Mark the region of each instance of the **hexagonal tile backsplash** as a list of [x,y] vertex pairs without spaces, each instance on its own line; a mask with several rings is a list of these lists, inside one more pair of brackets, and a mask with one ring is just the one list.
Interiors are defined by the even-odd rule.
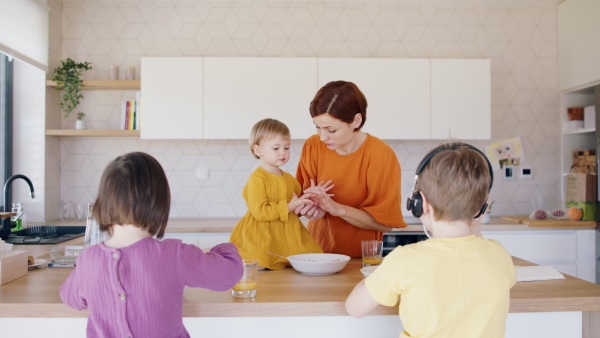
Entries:
[[[66,1],[62,6],[53,0],[48,2],[52,10],[62,10],[62,17],[52,14],[52,25],[62,20],[62,41],[50,46],[63,56],[51,62],[51,69],[66,57],[93,62],[94,69],[86,73],[86,79],[108,79],[108,65],[120,65],[122,79],[126,66],[135,66],[139,77],[141,56],[230,56],[460,58],[487,58],[492,60],[492,141],[521,136],[528,166],[533,169],[534,180],[503,181],[499,176],[495,180],[491,199],[495,201],[492,214],[528,214],[543,198],[546,208],[560,207],[560,128],[557,65],[557,5],[527,5],[504,3],[459,4],[448,2],[300,2],[110,1]],[[250,154],[245,140],[153,141],[121,138],[109,139],[63,139],[61,146],[61,199],[88,203],[94,199],[103,167],[114,157],[125,152],[140,150],[150,153],[160,161],[167,173],[172,191],[172,218],[240,217],[247,211],[241,192],[248,176],[259,163]],[[82,105],[88,115],[89,129],[118,129],[120,101],[134,99],[136,93],[129,91],[89,91]],[[402,167],[402,192],[405,199],[410,193],[415,168],[424,154],[440,142],[432,141],[387,141],[397,154]],[[303,141],[293,141],[291,161],[282,169],[294,173]],[[196,179],[196,168],[208,168],[209,179]],[[63,120],[63,128],[71,128],[75,120]],[[489,143],[481,141],[473,143],[482,149]]]

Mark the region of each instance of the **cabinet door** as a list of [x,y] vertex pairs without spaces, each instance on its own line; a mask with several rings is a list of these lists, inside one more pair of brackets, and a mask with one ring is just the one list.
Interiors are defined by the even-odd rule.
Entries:
[[431,133],[432,139],[445,140],[450,138],[467,140],[471,139],[480,140],[491,139],[491,77],[489,60],[455,59],[431,59]]
[[390,59],[372,58],[368,59],[354,58],[319,58],[319,65],[318,78],[319,88],[331,81],[342,80],[355,83],[365,96],[368,102],[367,117],[363,130],[381,139],[430,139],[430,61],[426,59]]
[[600,12],[600,1],[595,0],[571,0],[563,1],[557,5],[558,11],[558,63],[559,86],[562,91],[571,89],[580,88],[600,81],[600,68],[598,64],[600,57],[600,43],[598,37],[600,30],[600,21],[597,16]]
[[142,109],[141,118],[141,139],[198,139],[203,138],[203,65],[202,58],[194,57],[158,57],[154,58],[141,58],[141,105]]
[[243,58],[205,58],[204,96],[205,138],[212,139],[247,139],[254,124],[263,118],[274,118],[286,124],[290,129],[291,137],[295,139],[304,139],[313,134],[315,129],[309,113],[309,105],[317,90],[317,58],[270,58],[245,57]]

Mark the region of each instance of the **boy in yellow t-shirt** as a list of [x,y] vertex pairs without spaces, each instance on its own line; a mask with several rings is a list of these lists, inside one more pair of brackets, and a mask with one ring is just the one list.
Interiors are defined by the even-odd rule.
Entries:
[[493,181],[493,171],[487,158],[477,149],[465,143],[449,143],[438,146],[425,156],[418,167],[412,196],[408,200],[407,207],[416,217],[420,217],[425,229],[433,234],[428,240],[396,248],[386,256],[382,264],[372,274],[357,285],[346,300],[346,311],[356,318],[367,315],[379,305],[395,306],[400,299],[399,312],[404,330],[399,337],[421,337],[500,338],[504,337],[509,306],[510,290],[517,280],[511,257],[499,242],[480,237],[478,216],[485,214],[486,204]]

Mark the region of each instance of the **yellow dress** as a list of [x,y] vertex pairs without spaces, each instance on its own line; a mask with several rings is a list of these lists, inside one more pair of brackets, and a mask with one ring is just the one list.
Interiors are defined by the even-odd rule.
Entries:
[[273,174],[259,167],[251,175],[242,193],[248,208],[248,212],[237,224],[230,237],[230,241],[236,245],[242,258],[247,259],[255,259],[259,261],[259,266],[271,269],[281,269],[289,264],[287,259],[271,255],[267,251],[283,256],[307,253],[323,253],[322,249],[311,236],[296,214],[288,211],[288,202],[292,199],[294,191],[300,197],[302,192],[299,182],[290,174],[282,171],[282,175]]

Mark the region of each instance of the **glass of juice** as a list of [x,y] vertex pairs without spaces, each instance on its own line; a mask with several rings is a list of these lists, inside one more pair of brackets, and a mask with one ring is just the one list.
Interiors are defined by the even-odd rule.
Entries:
[[258,260],[248,260],[244,259],[243,262],[244,269],[244,273],[241,279],[232,289],[232,296],[242,298],[253,298],[256,294],[257,280],[258,264]]
[[383,242],[375,240],[361,240],[362,252],[362,257],[363,267],[373,266],[377,266],[381,264],[382,260],[382,256]]

